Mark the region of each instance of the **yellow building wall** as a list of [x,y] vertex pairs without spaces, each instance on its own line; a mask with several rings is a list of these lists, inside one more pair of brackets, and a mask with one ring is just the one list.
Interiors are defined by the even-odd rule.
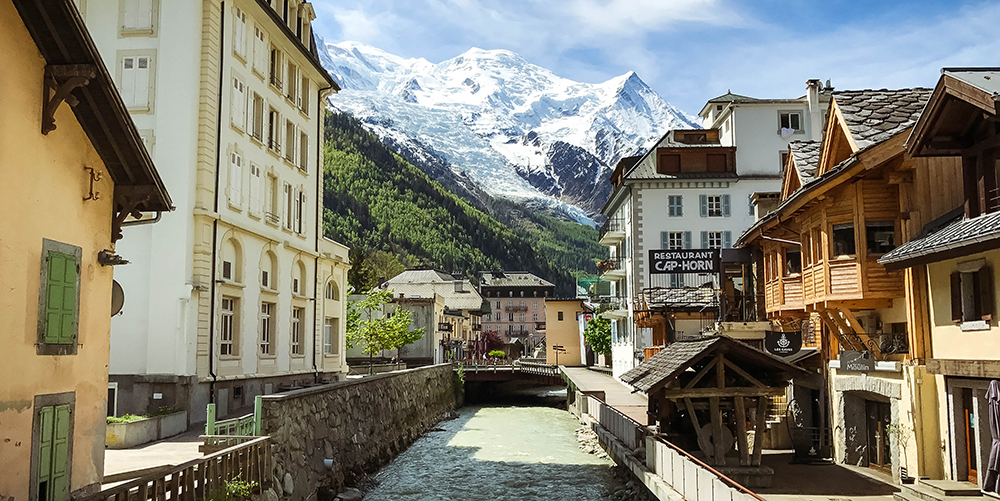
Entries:
[[[983,360],[981,359],[1000,360],[1000,330],[997,319],[1000,308],[997,301],[1000,296],[996,287],[1000,263],[1000,249],[927,265],[929,285],[932,333],[931,339],[933,359]],[[963,332],[959,326],[954,323],[951,317],[951,309],[950,276],[960,262],[972,261],[985,258],[987,265],[993,270],[994,292],[993,319],[988,330]]]
[[[580,351],[580,341],[579,322],[577,318],[577,313],[582,313],[583,309],[580,300],[568,301],[545,301],[546,335],[546,364],[557,364],[557,352],[552,348],[557,345],[561,346],[566,350],[558,353],[558,365],[577,366],[583,365],[583,357]],[[558,315],[560,311],[564,314],[561,322]]]
[[[113,186],[104,166],[67,104],[61,105],[56,115],[57,129],[46,136],[41,134],[43,60],[12,4],[5,0],[0,2],[0,63],[7,71],[0,72],[0,136],[5,144],[0,151],[0,178],[3,186],[0,201],[0,315],[4,328],[0,330],[0,498],[28,499],[31,462],[33,404],[35,395],[75,392],[70,492],[96,487],[103,475],[104,446],[108,372],[112,269],[97,264],[97,252],[111,247],[110,234]],[[43,238],[82,247],[78,354],[62,356],[41,356],[36,354],[37,325],[42,245]],[[103,179],[93,186],[100,194],[100,200],[83,201],[91,186],[84,165],[104,172]]]

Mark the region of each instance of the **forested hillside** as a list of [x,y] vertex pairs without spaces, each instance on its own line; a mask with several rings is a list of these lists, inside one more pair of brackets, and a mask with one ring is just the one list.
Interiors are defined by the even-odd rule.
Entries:
[[351,116],[343,113],[327,112],[325,125],[324,234],[357,250],[352,253],[352,260],[381,251],[393,254],[406,266],[429,265],[446,272],[461,271],[471,276],[478,271],[497,269],[529,271],[555,283],[559,295],[575,293],[573,274],[595,271],[593,263],[601,254],[595,229],[537,214],[512,202],[490,199],[486,209],[503,215],[506,225],[453,193],[395,154]]

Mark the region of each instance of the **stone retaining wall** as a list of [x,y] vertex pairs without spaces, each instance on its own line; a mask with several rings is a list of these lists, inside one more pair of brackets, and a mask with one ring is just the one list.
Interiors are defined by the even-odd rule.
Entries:
[[[293,501],[307,499],[329,499],[364,475],[373,473],[386,464],[456,407],[454,375],[451,365],[444,364],[378,375],[263,397],[262,433],[272,437],[272,455],[275,466],[275,493]],[[324,460],[332,460],[329,467],[324,465]]]

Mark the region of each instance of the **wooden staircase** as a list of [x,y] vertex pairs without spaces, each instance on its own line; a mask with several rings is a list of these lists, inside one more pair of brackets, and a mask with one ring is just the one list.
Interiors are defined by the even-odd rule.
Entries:
[[894,500],[899,501],[980,501],[984,499],[978,485],[967,482],[962,482],[943,480],[919,480],[916,484],[900,485],[901,491],[894,494]]

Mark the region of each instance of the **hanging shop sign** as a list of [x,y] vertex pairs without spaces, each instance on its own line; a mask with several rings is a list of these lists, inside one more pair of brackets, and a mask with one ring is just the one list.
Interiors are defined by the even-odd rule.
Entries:
[[766,331],[765,334],[764,346],[767,352],[780,357],[786,357],[797,354],[801,350],[802,344],[802,331],[782,332]]
[[876,362],[873,353],[867,350],[863,351],[856,351],[846,350],[841,352],[839,358],[841,371],[862,372],[870,372],[875,371]]
[[650,274],[667,273],[718,273],[720,269],[720,249],[687,249],[683,250],[649,250]]

